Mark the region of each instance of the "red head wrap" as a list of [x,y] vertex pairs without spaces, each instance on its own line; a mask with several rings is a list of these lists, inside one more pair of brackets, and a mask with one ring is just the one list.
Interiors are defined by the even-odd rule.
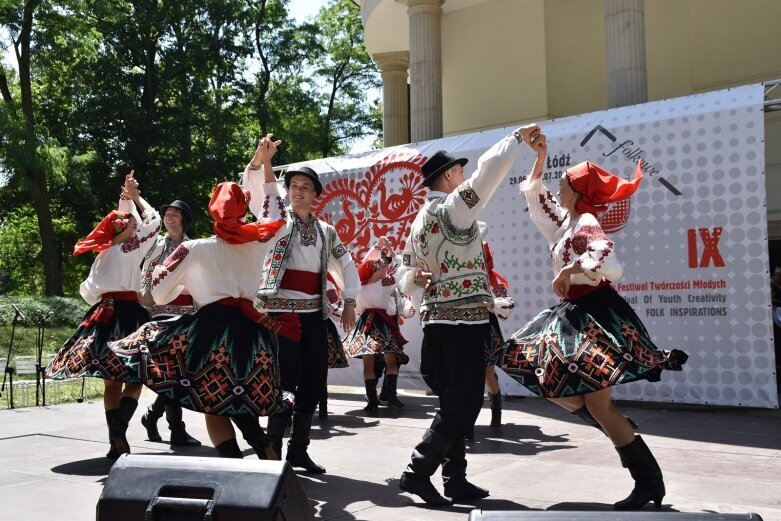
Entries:
[[382,260],[374,259],[365,259],[357,268],[361,285],[366,285],[373,274],[378,270],[387,266]]
[[588,213],[597,214],[605,211],[610,203],[626,199],[636,191],[643,177],[641,166],[643,161],[639,159],[634,177],[631,181],[624,180],[588,161],[582,162],[567,170],[566,172],[568,180],[573,189],[581,195],[575,205],[575,210],[579,213]]
[[103,218],[93,231],[89,233],[86,237],[78,241],[74,247],[73,255],[79,255],[91,251],[100,252],[109,248],[112,244],[113,237],[126,229],[128,225],[130,214],[120,212],[113,210]]
[[269,240],[285,223],[284,219],[261,223],[247,223],[242,220],[246,214],[248,209],[249,198],[237,183],[229,182],[222,182],[217,185],[209,205],[209,211],[214,220],[213,228],[216,235],[231,244],[240,244],[257,241],[264,242]]

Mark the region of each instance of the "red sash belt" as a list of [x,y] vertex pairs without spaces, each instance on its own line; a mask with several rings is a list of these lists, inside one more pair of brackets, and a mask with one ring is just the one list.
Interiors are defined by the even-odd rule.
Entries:
[[105,324],[109,322],[113,316],[114,312],[114,300],[125,301],[139,301],[137,292],[131,291],[122,291],[120,292],[110,292],[102,294],[100,303],[91,314],[82,321],[81,326],[85,327],[89,327],[97,323]]
[[321,282],[321,274],[318,272],[312,272],[300,270],[286,269],[280,283],[280,289],[297,291],[312,295],[319,295],[322,289]]
[[398,322],[395,317],[390,316],[385,309],[375,308],[369,308],[364,310],[364,313],[373,313],[383,318],[388,324],[394,332],[399,340],[401,345],[406,344],[407,340],[402,336]]
[[593,292],[606,286],[611,285],[609,281],[603,279],[597,286],[593,286],[582,284],[576,284],[570,285],[567,295],[568,296],[562,300],[569,302],[579,299]]
[[187,294],[181,294],[166,305],[179,306],[193,306],[193,300],[191,295]]
[[244,317],[265,327],[275,333],[295,341],[299,341],[301,337],[301,326],[298,316],[294,313],[286,313],[282,315],[271,317],[258,311],[250,299],[227,297],[214,302],[220,305],[238,307]]

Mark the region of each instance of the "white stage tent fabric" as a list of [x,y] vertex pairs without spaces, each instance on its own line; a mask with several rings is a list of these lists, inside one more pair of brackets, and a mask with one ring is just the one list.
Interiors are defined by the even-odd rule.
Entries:
[[[618,257],[624,266],[624,278],[613,285],[633,305],[659,347],[684,349],[690,357],[682,372],[664,372],[661,383],[636,382],[616,387],[615,398],[646,401],[778,408],[769,284],[764,168],[763,86],[759,84],[547,121],[539,123],[549,137],[549,157],[544,177],[553,194],[564,169],[586,159],[627,178],[633,174],[638,158],[644,161],[645,181],[628,203],[618,203],[607,212],[602,224],[616,244]],[[420,165],[439,149],[470,159],[464,171],[468,177],[481,153],[515,128],[511,127],[304,163],[319,172],[325,188],[315,212],[336,226],[343,240],[358,261],[377,236],[386,235],[400,250],[427,191],[420,185]],[[553,275],[545,241],[529,219],[525,202],[517,188],[532,166],[534,155],[528,146],[521,145],[513,168],[481,217],[490,227],[486,238],[493,248],[496,270],[508,279],[517,308],[501,325],[506,337],[541,310],[557,302],[550,287]],[[402,325],[411,362],[402,368],[398,386],[409,389],[426,389],[417,369],[422,332],[417,315]],[[330,370],[329,384],[363,386],[360,360],[352,360],[350,368]],[[498,370],[504,394],[525,395],[530,393]]]

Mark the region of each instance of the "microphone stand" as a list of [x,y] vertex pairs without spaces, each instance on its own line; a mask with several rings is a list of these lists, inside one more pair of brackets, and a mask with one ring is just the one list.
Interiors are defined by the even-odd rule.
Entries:
[[38,326],[36,340],[37,361],[36,366],[36,406],[39,406],[39,390],[42,401],[42,406],[46,407],[45,374],[46,369],[42,364],[43,359],[44,335],[46,327],[46,322],[53,313],[53,310],[45,314],[39,310]]
[[5,391],[6,381],[7,377],[9,380],[9,408],[14,409],[13,400],[13,377],[14,369],[10,367],[10,360],[13,348],[13,343],[17,324],[24,320],[24,317],[15,305],[11,304],[15,312],[15,316],[12,322],[12,333],[7,353],[6,362],[2,386],[0,388],[0,394]]

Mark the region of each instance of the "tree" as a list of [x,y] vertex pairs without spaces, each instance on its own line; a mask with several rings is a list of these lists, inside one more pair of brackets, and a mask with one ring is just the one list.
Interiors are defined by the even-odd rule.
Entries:
[[37,10],[41,5],[41,0],[25,0],[21,10],[14,10],[10,2],[4,2],[0,6],[5,26],[12,32],[13,46],[19,69],[18,87],[19,93],[18,99],[12,95],[6,69],[0,69],[0,89],[6,108],[7,118],[19,133],[11,146],[18,147],[22,154],[15,153],[10,159],[12,169],[24,175],[26,189],[31,196],[38,223],[42,253],[42,261],[45,277],[45,295],[62,295],[63,290],[60,260],[60,253],[57,247],[52,220],[48,188],[45,171],[45,162],[41,149],[45,145],[36,122],[31,74],[32,63],[31,48],[34,18]]

